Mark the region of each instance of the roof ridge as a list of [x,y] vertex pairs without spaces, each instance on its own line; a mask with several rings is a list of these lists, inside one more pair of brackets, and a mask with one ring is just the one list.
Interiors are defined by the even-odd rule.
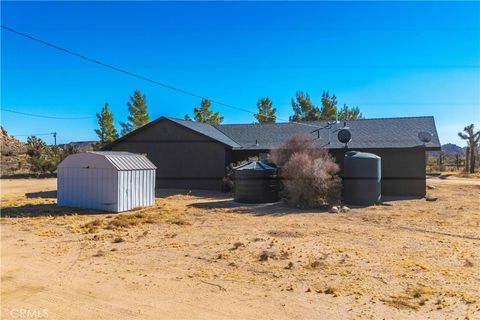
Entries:
[[217,127],[221,125],[210,125],[225,136],[232,140],[232,141],[236,143],[240,146],[242,145],[237,141],[233,139],[230,135],[228,135],[224,132],[219,129],[219,128]]
[[[232,147],[241,146],[241,144],[235,141],[228,135],[211,124],[194,121],[169,117],[164,117],[170,121],[186,128],[192,130],[209,138]],[[215,130],[217,132],[222,136],[220,138],[212,136],[211,133],[204,132],[200,131],[207,128]],[[203,129],[196,128],[194,127],[199,125]],[[237,144],[232,146],[232,143]],[[228,141],[221,141],[226,140]]]
[[[313,121],[290,122],[286,122],[264,123],[265,124],[257,123],[239,123],[227,124],[223,124],[215,125],[220,127],[227,126],[246,126],[244,125],[257,126],[277,125],[288,124],[294,124],[301,125],[304,123],[311,123],[326,122],[329,120],[317,120]],[[389,120],[410,119],[433,118],[435,117],[433,116],[406,116],[402,117],[387,117],[371,118],[367,118],[351,120],[346,120],[350,122],[355,121],[360,121],[383,120]],[[345,120],[337,120],[341,122]]]

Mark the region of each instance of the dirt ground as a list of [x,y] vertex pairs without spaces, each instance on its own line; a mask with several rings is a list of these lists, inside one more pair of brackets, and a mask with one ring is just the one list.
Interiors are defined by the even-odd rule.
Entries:
[[480,319],[480,179],[429,179],[428,184],[437,187],[427,192],[439,200],[430,202],[424,199],[390,200],[383,205],[352,209],[347,213],[334,214],[318,211],[301,211],[277,204],[239,206],[227,195],[219,193],[164,190],[157,195],[156,206],[121,214],[113,214],[57,207],[55,203],[56,179],[2,180],[1,257],[1,319],[8,319],[266,319]]

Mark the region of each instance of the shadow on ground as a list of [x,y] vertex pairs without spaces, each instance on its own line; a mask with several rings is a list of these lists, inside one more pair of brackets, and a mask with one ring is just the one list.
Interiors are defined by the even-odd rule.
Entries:
[[48,217],[76,215],[84,215],[101,214],[106,213],[96,210],[92,210],[76,208],[71,208],[58,206],[55,202],[50,204],[28,204],[20,206],[5,207],[1,209],[0,216],[4,218],[18,218],[41,217]]
[[198,190],[176,189],[156,189],[155,192],[157,198],[165,199],[169,197],[176,196],[187,196],[199,198],[204,198],[225,199],[231,199],[233,195],[232,193],[226,193],[217,191],[205,190]]
[[44,198],[46,199],[51,198],[56,199],[57,197],[57,191],[55,190],[51,191],[46,191],[27,193],[25,194],[26,198]]
[[229,199],[228,200],[203,202],[190,204],[189,207],[204,209],[226,209],[230,212],[234,213],[249,214],[260,216],[264,216],[268,215],[273,216],[281,216],[293,214],[318,213],[328,213],[328,209],[327,207],[311,209],[306,209],[289,207],[286,203],[282,201],[274,203],[253,204],[239,203]]
[[423,196],[384,196],[382,195],[381,199],[381,203],[389,203],[399,201],[416,200],[424,198]]

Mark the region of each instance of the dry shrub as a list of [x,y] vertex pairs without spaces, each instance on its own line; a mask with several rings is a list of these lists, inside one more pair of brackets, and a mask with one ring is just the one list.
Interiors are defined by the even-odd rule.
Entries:
[[300,135],[287,140],[283,145],[277,148],[272,151],[272,158],[276,165],[280,167],[280,175],[283,179],[284,195],[288,203],[294,206],[301,207],[317,207],[322,205],[331,204],[338,202],[341,192],[341,179],[336,175],[339,171],[339,167],[335,162],[326,149],[315,145],[314,141],[307,135]]
[[96,233],[103,225],[103,221],[100,219],[95,219],[81,226],[81,229],[85,231],[87,233]]

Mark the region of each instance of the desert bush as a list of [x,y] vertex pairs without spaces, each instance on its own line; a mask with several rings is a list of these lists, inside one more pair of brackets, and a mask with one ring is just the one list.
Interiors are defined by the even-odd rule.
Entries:
[[57,168],[58,164],[70,154],[78,153],[78,149],[75,147],[71,147],[61,148],[57,146],[49,146],[41,139],[40,139],[33,136],[28,138],[27,145],[27,154],[30,155],[29,163],[32,171],[40,173],[45,173],[47,172],[54,173]]
[[280,175],[282,179],[284,188],[283,193],[284,197],[289,204],[299,207],[317,207],[322,205],[333,204],[339,201],[341,193],[341,180],[338,176],[339,168],[326,149],[316,146],[309,135],[305,136],[296,136],[290,139],[278,148],[272,150],[272,158],[276,165],[280,167]]
[[46,143],[41,139],[34,136],[29,136],[31,137],[28,137],[26,145],[27,149],[27,154],[32,157],[39,156],[44,153],[47,148],[48,150],[48,147]]

